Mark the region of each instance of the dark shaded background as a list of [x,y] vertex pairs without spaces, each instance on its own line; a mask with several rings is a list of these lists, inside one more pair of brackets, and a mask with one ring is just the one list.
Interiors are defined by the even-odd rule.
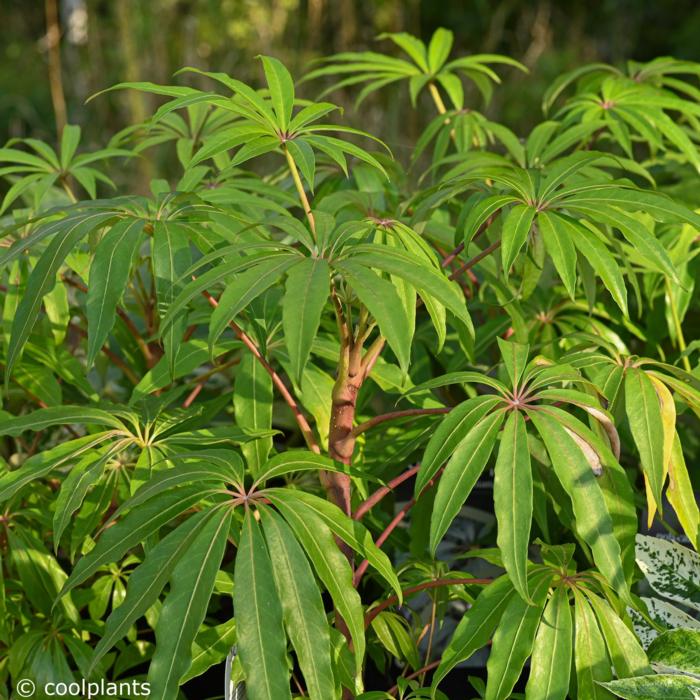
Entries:
[[[374,40],[383,31],[408,31],[427,39],[438,25],[454,30],[457,53],[498,52],[518,58],[532,70],[527,79],[509,69],[504,71],[504,85],[497,91],[488,113],[524,134],[538,119],[541,93],[555,75],[582,62],[601,61],[620,63],[627,59],[647,60],[660,54],[700,61],[700,4],[695,0],[660,1],[626,0],[565,0],[253,0],[0,0],[0,139],[30,135],[52,141],[55,137],[54,102],[64,96],[68,121],[83,126],[88,145],[101,146],[120,128],[145,118],[152,106],[150,97],[134,93],[110,94],[85,105],[86,97],[121,80],[173,81],[172,73],[184,64],[228,72],[243,80],[259,80],[259,64],[253,57],[262,52],[283,59],[298,78],[311,60],[335,51],[390,47]],[[386,138],[400,152],[403,138],[409,144],[432,108],[424,102],[426,115],[416,115],[409,109],[405,88],[385,91],[363,110],[361,126]],[[52,45],[54,66],[60,57],[61,91],[55,74],[53,103],[49,77]],[[304,84],[302,94],[314,97],[321,86]],[[50,31],[52,13],[57,12],[59,32]],[[336,101],[349,103],[350,96],[334,95]],[[347,119],[357,122],[359,117],[350,113]]]

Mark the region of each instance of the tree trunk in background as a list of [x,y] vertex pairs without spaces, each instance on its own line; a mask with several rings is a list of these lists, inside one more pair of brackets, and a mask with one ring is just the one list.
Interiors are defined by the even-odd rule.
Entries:
[[67,111],[62,79],[60,47],[61,32],[59,20],[58,0],[45,0],[45,7],[47,35],[48,65],[51,96],[54,111],[57,134],[59,139],[67,122]]

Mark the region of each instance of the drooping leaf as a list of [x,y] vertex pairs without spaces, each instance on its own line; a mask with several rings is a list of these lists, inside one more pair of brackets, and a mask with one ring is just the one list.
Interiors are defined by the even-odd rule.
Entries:
[[191,648],[200,626],[204,620],[217,573],[225,550],[232,516],[231,509],[222,509],[200,527],[190,547],[184,553],[172,571],[170,591],[163,604],[155,631],[156,637],[155,651],[149,668],[148,681],[153,694],[166,700],[177,698],[180,679],[187,671],[191,663]]
[[529,604],[519,596],[513,596],[507,604],[493,638],[492,648],[487,664],[488,677],[485,695],[485,700],[504,700],[509,697],[519,677],[525,662],[532,652],[535,636],[543,611],[551,578],[551,573],[542,572],[534,574],[529,584],[533,604]]
[[434,554],[440,541],[461,508],[485,467],[493,449],[498,432],[504,419],[503,410],[497,410],[478,421],[471,429],[455,450],[440,479],[434,502],[430,525],[430,549]]
[[567,587],[557,586],[546,605],[534,642],[531,663],[531,668],[526,691],[527,700],[565,700],[569,689],[573,641],[573,622]]
[[558,479],[571,499],[578,533],[591,548],[596,565],[613,587],[625,600],[629,600],[629,593],[622,566],[620,545],[615,537],[611,518],[606,506],[602,492],[584,454],[562,425],[543,410],[527,410],[528,414],[543,440]]
[[262,526],[269,553],[278,594],[281,602],[284,622],[287,634],[297,655],[310,698],[320,700],[333,696],[335,686],[331,661],[331,647],[329,629],[320,593],[307,558],[289,527],[280,516],[270,509],[261,509]]
[[87,297],[88,342],[87,359],[88,367],[92,365],[97,354],[104,343],[115,322],[117,306],[125,290],[134,256],[142,240],[143,222],[139,220],[128,219],[114,225],[104,236],[98,245],[91,263]]
[[260,528],[251,511],[247,512],[244,521],[236,559],[234,576],[236,583],[234,591],[234,604],[238,633],[237,649],[245,673],[247,693],[252,700],[268,700],[272,698],[291,699],[286,653],[286,637],[283,625],[283,612],[275,582],[271,561]]
[[476,651],[487,644],[498,624],[501,616],[515,593],[511,580],[505,575],[500,577],[486,587],[479,595],[473,605],[459,623],[444,653],[440,664],[434,673],[432,683],[435,688],[447,674],[458,664],[466,660]]
[[504,565],[519,595],[526,600],[530,600],[527,585],[528,554],[533,507],[533,482],[525,421],[521,413],[516,410],[511,412],[505,422],[495,466],[494,487],[494,506],[498,525],[497,544],[502,553]]

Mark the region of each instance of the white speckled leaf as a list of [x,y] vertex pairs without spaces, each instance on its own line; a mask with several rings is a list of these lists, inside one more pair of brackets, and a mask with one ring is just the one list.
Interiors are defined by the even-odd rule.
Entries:
[[638,534],[636,540],[636,557],[637,563],[653,589],[664,597],[700,611],[700,555],[690,549],[672,541]]

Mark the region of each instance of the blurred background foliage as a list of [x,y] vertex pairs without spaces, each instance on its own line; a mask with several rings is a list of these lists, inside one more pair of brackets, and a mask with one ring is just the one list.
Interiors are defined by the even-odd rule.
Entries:
[[[172,82],[173,72],[185,65],[224,72],[259,85],[259,63],[250,59],[260,53],[276,56],[286,63],[296,77],[301,77],[313,60],[339,51],[377,48],[377,34],[405,31],[427,39],[439,25],[455,32],[457,54],[500,52],[522,61],[532,72],[526,78],[510,68],[503,71],[504,83],[485,112],[524,135],[537,119],[542,92],[556,75],[582,63],[600,61],[619,64],[628,59],[644,61],[663,54],[700,62],[700,4],[695,0],[649,2],[642,0],[499,0],[1,0],[0,7],[0,140],[30,135],[51,141],[64,121],[82,125],[86,146],[99,147],[124,126],[143,121],[153,108],[151,97],[134,91],[111,93],[85,105],[87,97],[119,81],[147,80],[159,83]],[[349,109],[345,119],[384,138],[399,158],[408,148],[432,113],[431,105],[416,112],[408,108],[408,93],[400,86],[372,96],[358,114]],[[302,85],[302,95],[314,98],[322,87],[316,82]],[[334,100],[351,108],[350,93],[333,96]],[[481,107],[480,97],[472,95],[473,105]],[[196,82],[195,78],[183,76],[175,80]]]

